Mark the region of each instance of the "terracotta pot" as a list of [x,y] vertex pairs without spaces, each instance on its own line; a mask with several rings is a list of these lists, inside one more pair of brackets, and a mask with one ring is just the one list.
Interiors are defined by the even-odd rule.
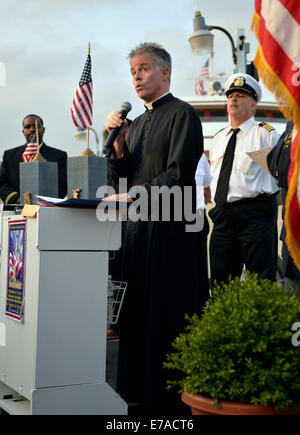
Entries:
[[276,411],[274,407],[270,406],[256,405],[243,403],[229,402],[221,402],[221,408],[214,408],[214,400],[200,395],[192,395],[186,392],[181,394],[181,398],[183,402],[191,407],[192,415],[296,415],[300,415],[300,411],[297,411],[289,407],[284,410],[280,412]]

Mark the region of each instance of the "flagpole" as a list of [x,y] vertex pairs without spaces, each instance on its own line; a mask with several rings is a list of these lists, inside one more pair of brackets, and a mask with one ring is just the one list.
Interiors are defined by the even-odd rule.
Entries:
[[[89,137],[90,129],[91,128],[87,127],[87,150],[89,150]],[[88,44],[88,55],[90,55],[90,41]]]
[[215,53],[211,52],[209,58],[209,91],[210,95],[214,95],[213,87],[214,79],[214,69],[213,62],[214,54]]
[[36,118],[35,123],[35,128],[37,144],[37,151],[35,157],[34,156],[33,161],[46,161],[46,159],[40,154],[39,145],[39,138],[38,125],[38,121]]
[[39,153],[39,137],[38,126],[38,122],[36,118],[35,123],[35,128],[37,143],[37,152],[36,154],[38,157]]
[[[92,124],[92,111],[91,107],[87,107],[88,112],[91,109],[90,117],[88,115],[86,121],[81,127],[87,130],[87,146],[85,150],[79,155],[84,156],[95,156],[89,145],[90,127]],[[89,41],[88,46],[88,57],[83,74],[81,78],[84,82],[84,85],[89,84],[91,85],[91,71],[90,73],[91,65],[90,58],[91,46]],[[77,108],[76,104],[74,107],[74,101],[76,100],[73,100],[73,105],[71,111],[75,111],[76,114],[77,112]],[[92,100],[91,89],[88,90],[88,91],[90,99]],[[89,65],[89,72],[88,70],[88,69],[86,70],[88,63]],[[78,125],[75,121],[73,116],[74,123],[78,126]],[[89,79],[87,78],[88,72],[89,74]],[[90,124],[88,127],[87,124]]]
[[91,128],[87,127],[87,149],[89,149],[89,138],[90,134],[89,136],[90,130],[90,129]]

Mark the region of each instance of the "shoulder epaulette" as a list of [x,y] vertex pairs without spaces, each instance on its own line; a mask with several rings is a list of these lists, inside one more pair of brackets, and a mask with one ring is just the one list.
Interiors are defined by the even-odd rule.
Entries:
[[7,205],[8,205],[10,200],[15,196],[18,196],[18,192],[11,192],[6,198],[4,202],[6,206]]
[[213,138],[219,133],[225,129],[227,127],[225,127],[221,129],[213,135]]
[[261,122],[259,125],[259,126],[265,128],[268,132],[272,132],[270,131],[275,130],[272,126],[264,122]]

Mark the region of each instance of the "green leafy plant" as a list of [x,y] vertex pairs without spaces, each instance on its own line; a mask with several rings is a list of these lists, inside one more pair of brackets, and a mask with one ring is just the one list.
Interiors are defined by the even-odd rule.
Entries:
[[179,392],[187,392],[191,394],[200,394],[214,399],[216,407],[220,406],[220,401],[227,401],[265,405],[273,405],[278,411],[287,406],[300,409],[300,348],[292,345],[292,325],[300,320],[300,300],[293,295],[291,289],[278,287],[278,284],[267,280],[259,280],[256,274],[246,272],[244,281],[236,278],[221,286],[216,285],[213,290],[213,295],[204,308],[204,315],[200,318],[196,315],[187,318],[189,322],[184,332],[177,337],[172,345],[175,351],[166,356],[165,368],[178,370],[179,379],[168,381],[168,388],[176,387]]

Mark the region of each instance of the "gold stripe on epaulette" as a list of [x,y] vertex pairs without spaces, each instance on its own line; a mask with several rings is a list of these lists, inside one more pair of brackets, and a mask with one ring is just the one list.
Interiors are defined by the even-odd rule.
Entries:
[[264,122],[261,122],[259,125],[259,126],[265,128],[268,132],[272,132],[270,131],[275,130],[272,126]]
[[18,195],[18,192],[11,192],[6,198],[4,203],[6,204],[4,205],[8,205],[9,201],[13,196]]
[[291,131],[284,140],[284,148],[289,148],[290,145],[292,140],[294,126]]

